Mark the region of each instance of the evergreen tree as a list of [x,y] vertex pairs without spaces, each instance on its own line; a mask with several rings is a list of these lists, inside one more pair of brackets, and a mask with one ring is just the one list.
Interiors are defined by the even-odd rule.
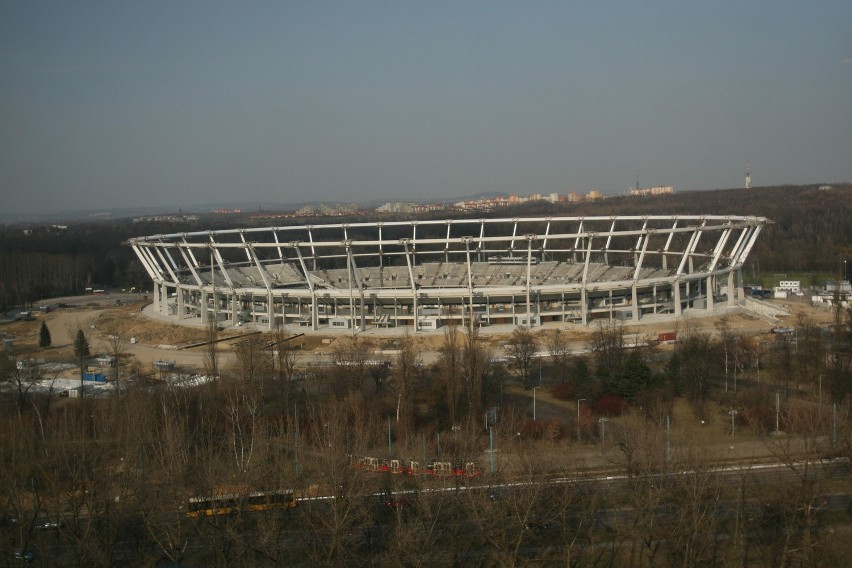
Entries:
[[46,324],[43,320],[39,331],[39,346],[41,349],[45,349],[51,346],[52,342],[51,335],[49,329]]
[[84,359],[90,356],[90,348],[89,343],[82,329],[78,329],[74,341],[74,354],[78,357],[80,369],[80,373],[81,389],[80,396],[84,397]]
[[617,375],[616,383],[618,393],[632,403],[638,394],[644,390],[651,384],[652,372],[639,353],[633,351],[625,360]]

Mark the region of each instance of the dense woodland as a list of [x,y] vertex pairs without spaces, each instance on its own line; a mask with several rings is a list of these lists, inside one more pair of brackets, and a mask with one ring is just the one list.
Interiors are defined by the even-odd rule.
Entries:
[[[29,392],[33,381],[50,377],[44,370],[15,368],[10,358],[0,358],[0,375],[5,385],[0,407],[0,552],[31,551],[41,565],[336,566],[395,564],[410,566],[654,566],[665,565],[818,566],[841,565],[850,552],[849,464],[817,461],[850,455],[852,318],[839,310],[836,328],[825,331],[802,319],[793,334],[752,337],[737,335],[721,319],[713,336],[683,327],[672,350],[651,342],[629,349],[618,321],[596,327],[589,356],[571,356],[563,331],[515,331],[509,341],[507,362],[495,358],[475,332],[446,327],[437,364],[424,366],[416,340],[407,334],[397,340],[395,357],[380,363],[361,339],[338,338],[331,366],[299,368],[295,350],[282,330],[240,342],[232,364],[223,365],[215,342],[206,347],[206,371],[220,378],[198,389],[169,386],[162,374],[123,360],[121,336],[110,336],[119,364],[113,396],[73,399]],[[190,496],[232,495],[240,503],[255,491],[293,490],[300,501],[295,509],[252,512],[247,508],[201,518],[187,516]],[[768,477],[758,468],[728,474],[716,466],[735,462],[708,449],[745,437],[783,470]],[[460,469],[474,462],[464,475],[412,474],[363,468],[366,457],[424,464],[444,462]],[[558,399],[570,401],[569,410],[534,420],[527,395],[539,382]],[[727,409],[736,410],[729,433],[714,441],[698,424],[727,421]],[[587,469],[618,476],[615,482],[586,482]],[[547,360],[533,362],[531,354],[543,347],[551,353]],[[672,422],[676,404],[690,409]]]
[[[677,214],[749,214],[766,216],[774,222],[764,231],[749,259],[746,269],[747,277],[757,282],[764,273],[796,272],[841,275],[843,259],[852,259],[852,184],[837,184],[824,191],[817,186],[792,186],[689,192],[659,197],[617,197],[598,202],[575,205],[537,202],[491,212],[491,216],[544,215]],[[81,293],[89,287],[149,289],[151,282],[129,248],[121,243],[134,236],[244,226],[249,223],[247,216],[211,216],[192,223],[132,223],[128,220],[90,223],[70,223],[66,230],[43,226],[8,225],[0,229],[0,308],[4,311],[46,298]],[[326,221],[340,223],[340,217]],[[444,219],[447,214],[434,214]],[[373,215],[362,219],[378,219]]]

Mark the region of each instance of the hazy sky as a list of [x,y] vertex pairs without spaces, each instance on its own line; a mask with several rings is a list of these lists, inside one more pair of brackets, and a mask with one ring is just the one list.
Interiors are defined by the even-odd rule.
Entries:
[[186,207],[210,202],[261,202],[403,200],[497,191],[521,194],[596,190],[619,194],[635,183],[673,185],[679,190],[742,186],[746,161],[750,160],[755,185],[852,180],[852,1],[635,2],[569,1],[330,2],[0,1],[0,210],[4,213],[126,207],[150,204]]

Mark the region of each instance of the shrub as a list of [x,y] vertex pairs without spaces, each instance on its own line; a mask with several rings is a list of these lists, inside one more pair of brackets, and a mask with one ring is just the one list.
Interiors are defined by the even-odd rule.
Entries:
[[612,394],[608,394],[596,401],[593,405],[594,414],[610,417],[614,417],[622,415],[628,410],[629,406],[628,402],[622,397]]
[[572,401],[577,399],[574,387],[574,385],[570,382],[563,383],[552,385],[549,390],[552,396],[558,400],[567,401]]

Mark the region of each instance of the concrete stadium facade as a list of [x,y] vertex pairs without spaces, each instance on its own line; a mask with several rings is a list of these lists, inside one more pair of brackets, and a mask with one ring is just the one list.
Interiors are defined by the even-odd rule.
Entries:
[[179,322],[189,319],[233,325],[249,322],[258,326],[299,325],[309,328],[357,329],[406,326],[415,331],[436,329],[446,324],[471,325],[506,323],[531,327],[550,321],[586,324],[603,317],[637,322],[650,313],[680,316],[687,309],[712,311],[722,301],[732,306],[743,299],[741,268],[768,219],[754,216],[663,215],[655,216],[544,217],[432,220],[305,225],[180,233],[139,237],[128,241],[153,281],[154,310]]

